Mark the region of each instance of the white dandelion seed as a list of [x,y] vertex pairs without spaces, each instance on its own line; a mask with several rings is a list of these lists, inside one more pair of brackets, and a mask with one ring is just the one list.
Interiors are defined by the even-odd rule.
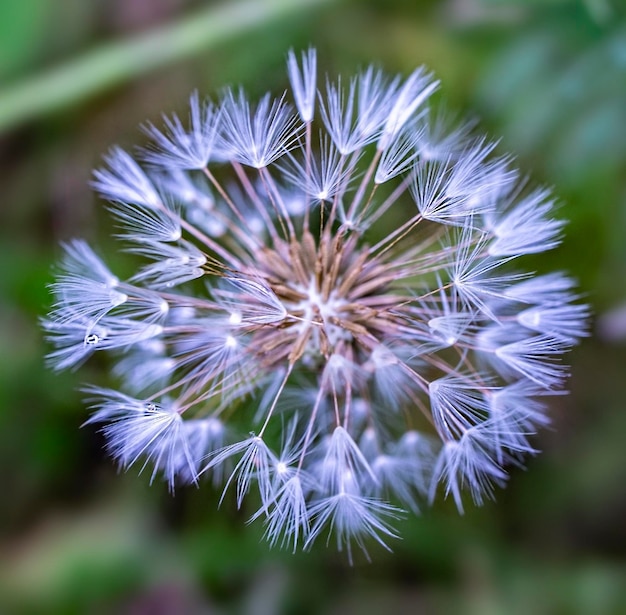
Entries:
[[299,67],[296,54],[291,49],[288,55],[288,72],[293,94],[300,117],[304,123],[308,123],[312,121],[314,114],[315,100],[317,95],[316,82],[317,58],[315,50],[311,48],[305,53],[301,54],[302,68]]
[[194,92],[190,98],[189,129],[185,129],[182,122],[175,114],[170,117],[164,116],[165,131],[160,130],[152,124],[148,124],[145,129],[146,133],[154,140],[154,148],[145,150],[144,159],[158,167],[165,167],[173,169],[204,169],[210,161],[221,159],[219,134],[220,120],[219,116],[220,110],[211,103],[204,103],[200,101],[198,93]]

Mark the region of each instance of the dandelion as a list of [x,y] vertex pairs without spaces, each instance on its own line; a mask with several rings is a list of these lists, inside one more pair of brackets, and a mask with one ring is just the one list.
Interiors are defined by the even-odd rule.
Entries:
[[287,68],[292,91],[274,99],[268,93],[255,104],[241,91],[227,91],[219,101],[203,101],[193,93],[188,124],[175,116],[166,116],[163,131],[151,124],[145,130],[153,140],[138,161],[120,149],[111,150],[93,185],[108,200],[120,231],[116,236],[142,262],[131,278],[121,281],[83,240],[67,242],[59,276],[52,286],[54,305],[43,325],[54,348],[48,360],[55,369],[75,368],[101,350],[108,354],[122,390],[89,387],[92,423],[100,423],[110,452],[123,468],[136,465],[164,478],[170,486],[213,480],[241,507],[253,506],[251,518],[264,523],[268,543],[296,550],[325,539],[348,553],[398,537],[394,524],[406,509],[416,513],[439,493],[451,496],[461,512],[467,493],[478,505],[507,480],[507,466],[534,452],[531,434],[547,422],[545,397],[563,393],[568,370],[560,358],[586,333],[587,307],[577,302],[573,281],[561,272],[535,276],[524,266],[524,257],[557,247],[562,238],[563,222],[554,217],[554,200],[547,189],[528,189],[506,156],[495,156],[495,144],[472,135],[468,126],[446,126],[429,101],[438,84],[423,67],[403,80],[370,67],[347,81],[328,79],[318,87],[316,52],[311,49],[299,56],[290,51]]

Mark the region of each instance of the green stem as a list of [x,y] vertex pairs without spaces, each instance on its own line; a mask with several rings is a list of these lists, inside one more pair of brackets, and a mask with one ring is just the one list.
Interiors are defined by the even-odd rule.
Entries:
[[77,102],[154,69],[190,56],[246,31],[311,6],[322,5],[330,0],[242,0],[203,10],[182,19],[170,25],[153,30],[143,35],[105,45],[40,75],[26,80],[0,93],[0,131],[38,116]]

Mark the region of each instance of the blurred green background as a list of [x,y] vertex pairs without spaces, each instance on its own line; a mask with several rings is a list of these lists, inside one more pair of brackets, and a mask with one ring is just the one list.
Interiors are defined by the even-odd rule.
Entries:
[[[597,615],[626,613],[626,153],[626,11],[622,0],[253,0],[245,3],[193,0],[8,0],[0,2],[0,447],[0,613],[171,615],[183,613],[302,614],[431,613]],[[261,540],[262,526],[245,526],[246,514],[227,504],[216,512],[217,495],[210,487],[179,489],[175,496],[133,471],[119,475],[102,451],[102,438],[92,428],[78,429],[87,415],[76,388],[86,381],[107,382],[103,363],[92,361],[77,373],[55,375],[43,368],[45,345],[37,322],[49,304],[47,289],[61,240],[84,235],[124,274],[124,261],[109,238],[112,225],[88,185],[91,171],[112,144],[131,147],[144,140],[137,125],[174,110],[183,113],[191,90],[212,95],[228,84],[243,84],[252,95],[286,88],[285,51],[316,45],[322,72],[349,74],[373,61],[390,72],[406,73],[424,62],[442,79],[442,95],[451,109],[476,118],[537,182],[553,185],[569,223],[564,246],[533,263],[538,271],[564,267],[581,280],[581,289],[594,309],[593,335],[572,353],[572,394],[552,400],[553,427],[535,438],[542,455],[530,460],[526,470],[513,470],[508,489],[497,492],[497,500],[459,516],[451,502],[439,502],[421,517],[404,520],[392,554],[372,547],[373,564],[347,565],[346,558],[321,544],[304,556],[269,550]]]

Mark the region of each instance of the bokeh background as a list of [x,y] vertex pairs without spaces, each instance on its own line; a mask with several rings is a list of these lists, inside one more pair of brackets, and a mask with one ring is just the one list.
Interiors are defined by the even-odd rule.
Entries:
[[[196,0],[25,0],[0,2],[0,538],[0,613],[171,615],[204,613],[279,614],[424,613],[599,615],[626,614],[626,18],[623,0],[258,0],[219,2]],[[191,90],[213,95],[226,85],[242,83],[252,95],[286,88],[285,54],[315,44],[323,72],[350,74],[373,61],[391,72],[406,73],[425,62],[442,80],[442,98],[461,116],[474,116],[535,181],[553,186],[569,224],[564,246],[535,262],[538,271],[564,267],[576,276],[595,313],[591,337],[572,353],[571,394],[552,400],[552,426],[534,439],[542,454],[529,460],[526,470],[512,469],[509,487],[480,509],[470,506],[463,517],[446,500],[403,522],[392,554],[373,546],[371,565],[361,558],[350,568],[345,557],[320,543],[310,553],[294,555],[266,548],[259,523],[250,526],[228,501],[216,512],[217,495],[210,487],[179,489],[173,498],[161,482],[150,486],[148,475],[119,474],[103,453],[101,436],[92,428],[78,429],[87,416],[77,389],[84,381],[106,382],[105,363],[93,361],[76,373],[54,375],[43,366],[46,347],[37,323],[51,301],[46,290],[62,239],[87,236],[122,274],[125,260],[110,239],[111,224],[89,186],[90,172],[113,143],[128,147],[144,141],[138,125],[173,110],[183,112]]]

